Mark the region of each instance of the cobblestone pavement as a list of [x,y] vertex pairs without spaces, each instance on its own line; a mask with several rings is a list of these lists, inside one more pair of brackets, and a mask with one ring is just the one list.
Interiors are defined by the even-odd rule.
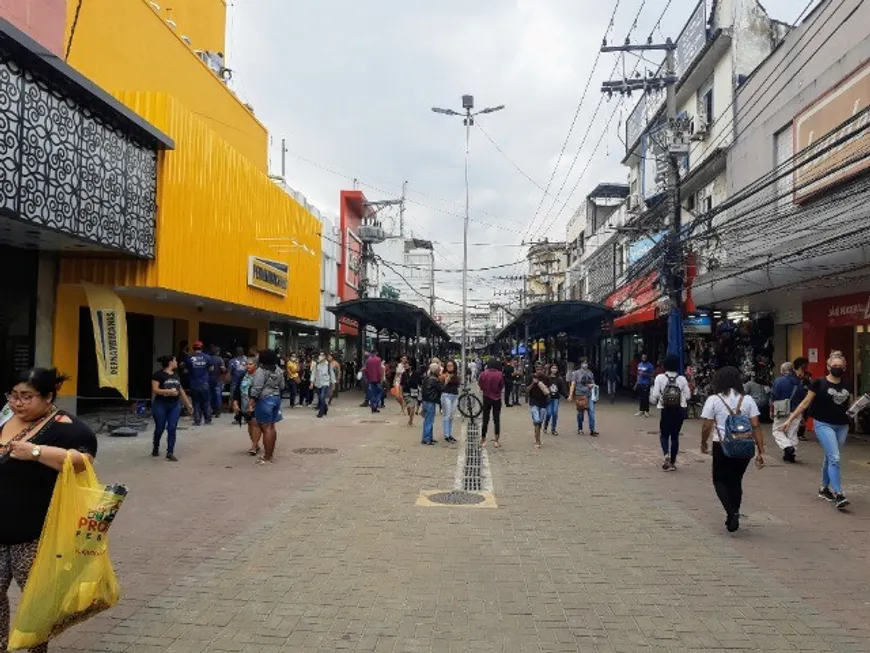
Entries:
[[[112,554],[125,594],[120,606],[65,635],[51,650],[67,653],[90,651],[197,653],[205,651],[251,653],[361,651],[429,652],[696,651],[870,651],[868,573],[868,500],[856,486],[868,483],[869,472],[856,462],[846,463],[846,487],[856,501],[849,515],[836,514],[814,498],[816,464],[748,473],[745,528],[735,536],[726,535],[709,481],[709,461],[691,453],[675,475],[656,471],[660,459],[652,421],[635,422],[626,406],[599,406],[600,440],[575,435],[571,406],[562,406],[563,436],[547,436],[542,450],[534,451],[526,409],[504,410],[503,448],[489,455],[497,508],[423,507],[415,505],[421,491],[453,489],[458,448],[419,446],[419,426],[409,430],[392,408],[376,416],[358,407],[354,396],[341,399],[326,420],[317,420],[309,409],[290,410],[279,428],[279,458],[273,466],[258,467],[245,454],[245,435],[223,418],[221,425],[186,430],[180,435],[177,465],[151,459],[147,439],[102,440],[98,471],[102,481],[128,482],[132,493],[112,530]],[[335,454],[307,455],[290,453],[298,447],[334,447]]]

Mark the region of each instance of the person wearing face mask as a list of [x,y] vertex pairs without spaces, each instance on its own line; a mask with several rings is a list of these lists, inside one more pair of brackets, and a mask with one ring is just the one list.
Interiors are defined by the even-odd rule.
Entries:
[[559,373],[558,365],[552,364],[549,369],[549,375],[546,381],[550,391],[548,408],[543,427],[545,434],[552,424],[552,436],[558,436],[557,426],[560,402],[563,397],[568,398],[568,391],[566,381]]
[[297,353],[291,353],[287,365],[287,380],[290,404],[290,408],[295,408],[300,379],[300,371]]
[[635,415],[647,418],[650,418],[650,391],[653,383],[655,369],[653,365],[649,362],[646,354],[642,354],[641,359],[637,366],[637,377],[636,390],[639,401],[639,410]]
[[833,351],[827,361],[828,375],[812,382],[805,398],[784,422],[782,428],[785,432],[789,431],[791,424],[809,409],[814,420],[816,437],[825,451],[825,458],[822,465],[822,482],[818,493],[818,497],[831,502],[840,510],[849,505],[849,501],[842,492],[840,465],[840,452],[846,441],[849,428],[849,417],[847,413],[850,403],[851,392],[843,380],[847,367],[846,359],[841,351]]
[[595,407],[593,399],[593,389],[595,385],[594,375],[589,368],[588,361],[585,357],[581,360],[580,369],[573,371],[568,399],[576,401],[578,434],[583,434],[584,419],[585,413],[589,414],[590,435],[596,438],[599,434],[595,428]]
[[317,407],[318,411],[317,418],[323,418],[328,412],[328,401],[330,388],[336,383],[335,370],[328,360],[324,352],[320,352],[314,365],[312,373],[311,388],[316,391],[318,400]]

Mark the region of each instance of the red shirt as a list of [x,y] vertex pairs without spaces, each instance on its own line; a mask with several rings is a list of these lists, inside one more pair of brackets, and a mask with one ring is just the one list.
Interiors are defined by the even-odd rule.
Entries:
[[504,387],[504,376],[502,372],[493,368],[487,368],[481,375],[479,379],[479,385],[485,397],[493,401],[500,401]]
[[383,367],[382,360],[376,355],[370,355],[365,364],[365,378],[370,383],[380,383],[383,377]]

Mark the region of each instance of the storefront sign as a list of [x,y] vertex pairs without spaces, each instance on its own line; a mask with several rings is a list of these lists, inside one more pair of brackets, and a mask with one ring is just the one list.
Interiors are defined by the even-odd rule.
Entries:
[[360,290],[359,286],[362,270],[362,242],[356,234],[348,228],[346,231],[346,259],[347,263],[345,283],[356,290]]
[[708,314],[701,313],[689,315],[683,320],[683,329],[685,334],[695,334],[704,335],[712,333],[712,317]]
[[254,256],[249,256],[248,263],[248,285],[261,290],[286,297],[288,291],[289,277],[289,268],[287,264]]
[[675,56],[676,64],[676,77],[681,78],[685,74],[706,45],[707,38],[706,19],[706,0],[700,0],[695,10],[678,38]]
[[649,253],[655,245],[661,241],[668,232],[666,230],[633,243],[629,246],[628,257],[628,265],[630,266],[642,259],[645,255]]
[[[827,188],[851,178],[870,167],[870,156],[866,156],[870,140],[870,60],[859,69],[843,80],[795,118],[794,125],[794,138],[796,157],[794,176],[794,200],[799,203]],[[817,154],[817,158],[807,159]]]
[[852,326],[870,323],[870,293],[864,293],[856,294],[819,300],[805,303],[803,309],[804,322],[827,327],[833,327]]
[[126,400],[128,397],[128,347],[126,313],[122,300],[110,289],[89,284],[83,284],[90,310],[95,342],[99,387],[104,388],[115,388]]
[[634,310],[655,307],[660,294],[657,288],[658,272],[653,272],[648,275],[635,280],[619,288],[605,300],[605,305],[628,314]]

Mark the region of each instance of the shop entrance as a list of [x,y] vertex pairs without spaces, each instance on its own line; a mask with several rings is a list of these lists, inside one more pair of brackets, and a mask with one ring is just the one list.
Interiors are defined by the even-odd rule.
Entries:
[[242,347],[246,354],[256,343],[256,331],[242,327],[238,327],[205,322],[201,322],[199,326],[199,338],[207,348],[217,344],[223,353],[233,354],[236,347]]
[[6,281],[0,306],[0,341],[2,341],[2,360],[0,360],[0,378],[4,392],[10,390],[15,378],[33,365],[37,278],[38,272],[38,251],[0,245],[0,274]]

